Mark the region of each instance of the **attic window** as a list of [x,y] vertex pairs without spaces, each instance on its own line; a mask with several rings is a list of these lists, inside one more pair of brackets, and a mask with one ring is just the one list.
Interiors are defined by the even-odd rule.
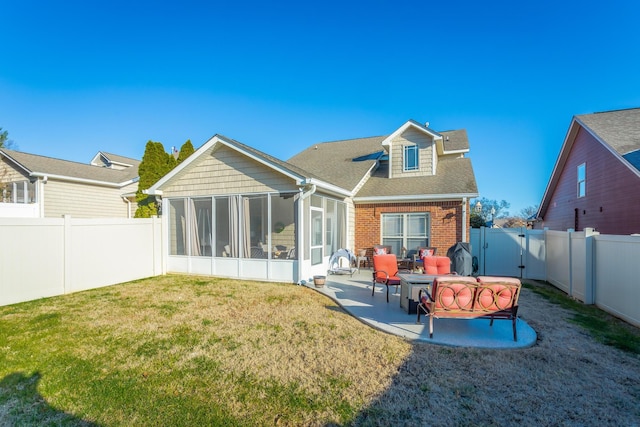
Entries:
[[418,156],[418,149],[417,145],[408,145],[404,147],[404,162],[403,171],[414,171],[419,169]]

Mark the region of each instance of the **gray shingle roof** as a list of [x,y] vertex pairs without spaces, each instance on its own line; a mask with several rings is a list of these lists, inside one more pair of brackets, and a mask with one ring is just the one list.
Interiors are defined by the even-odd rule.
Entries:
[[298,175],[302,178],[308,177],[311,178],[317,178],[321,179],[321,177],[295,164],[286,162],[240,142],[222,135],[217,135],[218,137],[223,139],[235,146],[260,158],[269,162],[278,167],[289,171],[296,175]]
[[[315,144],[289,159],[288,162],[308,171],[312,171],[323,180],[330,183],[349,190],[354,190],[361,181],[376,164],[376,160],[352,161],[356,158],[383,152],[382,142],[387,136],[374,137],[345,140]],[[466,158],[441,158],[438,164],[437,176],[387,179],[386,162],[379,167],[354,197],[385,197],[419,195],[471,194],[477,193],[477,185],[470,160]],[[445,150],[463,150],[469,147],[466,130],[441,132],[444,138]]]
[[621,155],[625,155],[636,150],[640,149],[640,107],[633,109],[621,110],[581,115],[575,117],[590,129],[603,141],[608,144]]
[[364,138],[321,143],[315,144],[291,158],[286,162],[305,170],[311,172],[324,181],[344,189],[353,190],[367,173],[375,164],[376,160],[353,161],[353,159],[384,150],[381,144],[385,137],[378,137]]
[[462,129],[463,130],[456,130],[440,132],[443,137],[444,150],[448,151],[469,150],[469,145],[468,138],[466,130]]
[[464,194],[475,194],[478,190],[471,162],[469,158],[444,158],[438,161],[437,173],[433,176],[417,177],[387,178],[386,167],[378,170],[359,191],[356,197],[385,197],[419,195],[431,195],[429,196]]
[[0,149],[0,152],[19,164],[31,173],[38,173],[61,176],[65,177],[91,180],[113,184],[117,184],[124,183],[138,177],[138,165],[127,168],[123,170],[119,170],[53,158],[5,149]]
[[115,154],[102,151],[101,152],[102,154],[107,157],[108,160],[112,162],[123,164],[127,164],[136,167],[138,167],[140,163],[140,160],[135,159]]

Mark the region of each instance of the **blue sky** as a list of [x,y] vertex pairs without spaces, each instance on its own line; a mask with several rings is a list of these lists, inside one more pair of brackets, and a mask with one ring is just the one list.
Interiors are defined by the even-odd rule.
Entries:
[[511,214],[540,202],[573,115],[640,106],[640,3],[634,0],[529,2],[423,1],[226,2],[100,1],[0,1],[2,13],[0,85],[0,125],[21,151],[87,163],[100,150],[141,159],[147,140],[161,141],[167,150],[190,139],[196,148],[218,132],[285,160],[313,143],[389,134],[409,119],[428,123],[435,130],[467,129],[480,196],[511,203]]

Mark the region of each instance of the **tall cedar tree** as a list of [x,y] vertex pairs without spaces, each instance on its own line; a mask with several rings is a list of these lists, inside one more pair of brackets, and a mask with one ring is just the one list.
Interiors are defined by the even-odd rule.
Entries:
[[136,198],[138,205],[135,215],[136,218],[147,218],[158,214],[155,198],[145,194],[142,192],[150,187],[173,168],[176,164],[175,158],[171,154],[167,154],[161,142],[154,142],[150,140],[147,142],[142,160],[139,166],[139,180]]
[[192,154],[195,152],[194,148],[189,138],[181,147],[179,153],[179,155],[177,159],[177,164],[179,164]]
[[[4,147],[5,146],[5,144],[8,140],[8,131],[6,130],[3,131],[1,127],[0,128],[0,148]],[[7,147],[5,147],[5,148],[9,148]]]

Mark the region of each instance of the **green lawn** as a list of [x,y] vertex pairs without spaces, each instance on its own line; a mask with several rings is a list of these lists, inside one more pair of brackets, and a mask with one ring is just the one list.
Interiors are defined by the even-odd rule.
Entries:
[[[299,286],[171,275],[0,308],[0,420],[11,425],[249,425],[310,425],[349,424],[390,382],[394,373],[411,350],[410,345],[400,339],[373,330],[347,315],[334,304],[312,290]],[[375,376],[369,375],[371,357],[379,358]]]
[[[555,409],[558,421],[577,404],[573,399],[558,407],[564,396],[595,388],[606,380],[588,371],[595,365],[592,359],[577,358],[571,347],[553,345],[558,321],[539,316],[536,323],[544,343],[521,351],[496,351],[414,344],[370,328],[312,289],[293,285],[169,275],[63,296],[0,308],[0,426],[65,425],[136,426],[161,425],[181,426],[220,425],[226,426],[283,425],[388,425],[415,420],[438,420],[438,425],[505,425],[514,420],[500,417],[490,408],[507,405],[508,401],[496,401],[495,389],[509,389],[537,405],[516,405],[520,419],[544,422]],[[572,311],[575,321],[603,342],[640,354],[640,332],[595,308],[577,303],[556,289],[541,283],[525,287]],[[597,414],[613,414],[620,405],[633,415],[636,390],[633,385],[607,394]],[[556,375],[579,366],[570,385]],[[593,413],[580,414],[576,420],[592,420]],[[487,381],[487,374],[497,366],[503,367]],[[513,378],[536,378],[530,381],[513,382]],[[538,408],[547,399],[547,411]]]

